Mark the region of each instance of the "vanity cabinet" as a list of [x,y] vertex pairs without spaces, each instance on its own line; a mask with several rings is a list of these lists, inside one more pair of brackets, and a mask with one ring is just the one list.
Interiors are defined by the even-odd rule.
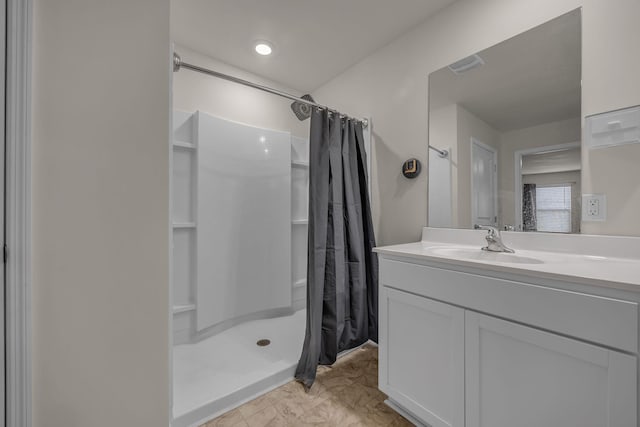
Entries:
[[604,427],[628,427],[637,425],[637,359],[638,319],[636,302],[547,287],[433,266],[382,257],[380,261],[380,289],[379,388],[388,395],[391,406],[420,422],[433,427],[449,426],[484,427]]
[[379,365],[386,368],[380,370],[379,382],[381,390],[422,420],[426,421],[434,427],[464,427],[464,333],[465,329],[463,309],[389,288],[383,288],[380,309],[380,340]]
[[470,311],[465,312],[466,427],[529,427],[552,426],[575,427],[636,426],[636,358],[629,355]]

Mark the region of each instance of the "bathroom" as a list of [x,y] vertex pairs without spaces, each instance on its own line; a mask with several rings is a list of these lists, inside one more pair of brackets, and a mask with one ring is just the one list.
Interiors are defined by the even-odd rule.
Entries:
[[[579,113],[565,118],[578,126],[563,143],[581,142],[580,195],[605,195],[606,219],[578,223],[580,234],[550,236],[551,241],[531,244],[503,231],[504,242],[522,258],[545,258],[532,253],[567,244],[566,253],[583,254],[571,246],[585,235],[627,237],[622,241],[594,238],[602,256],[638,257],[621,251],[640,237],[638,143],[591,150],[585,147],[587,117],[640,105],[640,62],[638,55],[640,3],[636,0],[457,0],[385,2],[333,2],[301,6],[297,2],[111,1],[8,1],[8,14],[27,23],[23,34],[31,78],[24,91],[30,95],[25,134],[30,140],[30,188],[26,197],[30,229],[24,234],[27,296],[14,303],[29,315],[20,374],[13,384],[23,383],[23,394],[7,401],[7,418],[22,420],[8,425],[59,426],[170,425],[174,420],[175,305],[185,310],[200,302],[190,296],[175,304],[174,221],[188,234],[190,218],[172,218],[176,198],[173,182],[175,111],[204,114],[253,127],[287,133],[301,144],[288,160],[292,190],[284,241],[292,264],[277,271],[289,279],[293,312],[304,310],[302,293],[292,287],[306,275],[299,248],[304,246],[305,194],[295,177],[304,179],[309,120],[299,121],[289,106],[294,101],[187,69],[173,70],[172,54],[175,48],[182,61],[300,96],[310,94],[316,102],[356,118],[367,119],[369,191],[377,247],[421,242],[424,228],[437,216],[432,166],[442,159],[427,146],[450,151],[450,174],[461,160],[450,143],[440,143],[432,134],[430,74],[572,12],[578,14],[580,66]],[[454,229],[474,225],[451,193],[451,216],[465,221],[440,223],[440,245],[485,246],[485,231]],[[626,344],[609,341],[623,332],[598,337],[581,329],[576,331],[557,330],[559,335],[627,356],[638,353]],[[416,424],[471,425],[468,417],[435,423],[417,408],[395,397],[396,410]],[[191,13],[192,33],[204,26],[212,38],[176,36],[176,20],[186,6],[216,14]],[[630,303],[629,289],[586,290],[574,282],[562,291]],[[400,255],[380,252],[382,277],[391,277]],[[402,176],[402,164],[409,159],[418,159],[423,169],[415,180]],[[273,57],[258,58],[251,50],[258,39],[273,42]],[[555,326],[496,312],[494,316],[556,332]],[[247,36],[240,40],[216,28],[216,22],[229,21]],[[287,50],[296,38],[314,41],[293,58]],[[465,311],[493,313],[466,300],[450,304]],[[221,411],[199,417],[190,425],[202,425]],[[517,198],[512,194],[498,210],[513,207]],[[515,215],[498,226],[519,226]],[[447,296],[428,294],[421,297],[448,302]],[[588,315],[579,321],[601,331]],[[616,275],[618,270],[601,267],[602,274]],[[531,317],[547,312],[532,305]],[[498,184],[507,174],[498,169]],[[527,285],[545,287],[533,279]],[[419,296],[423,290],[404,289]],[[500,194],[511,191],[498,185]],[[9,367],[14,355],[7,351]],[[455,260],[461,252],[446,255]]]

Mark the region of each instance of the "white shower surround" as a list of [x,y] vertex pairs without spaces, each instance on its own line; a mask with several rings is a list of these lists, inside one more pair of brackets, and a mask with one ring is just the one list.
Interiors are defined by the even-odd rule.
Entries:
[[197,111],[196,115],[197,171],[196,211],[197,225],[196,308],[197,330],[202,331],[221,322],[260,312],[292,307],[291,268],[291,138],[290,133],[259,128],[232,122]]
[[[196,425],[292,379],[304,337],[306,289],[306,266],[308,186],[308,139],[292,136],[288,133],[245,125],[199,112],[173,111],[174,136],[171,161],[172,177],[172,201],[173,379],[173,426]],[[267,347],[256,347],[256,340],[268,338],[273,342]]]
[[[306,253],[306,227],[299,227],[306,223],[306,183],[308,179],[306,160],[307,142],[288,133],[250,126],[223,119],[201,112],[191,113],[176,111],[174,115],[174,139],[172,184],[174,323],[174,345],[205,338],[244,321],[289,314],[295,309],[302,308],[306,271],[299,255]],[[292,272],[292,243],[296,248],[294,267]],[[292,207],[292,191],[296,202]],[[292,164],[292,154],[297,160]],[[292,172],[295,178],[292,186]]]

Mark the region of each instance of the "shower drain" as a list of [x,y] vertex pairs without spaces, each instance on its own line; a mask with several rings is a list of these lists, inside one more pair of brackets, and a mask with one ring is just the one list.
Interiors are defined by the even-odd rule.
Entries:
[[261,339],[256,342],[256,344],[261,347],[262,347],[270,345],[271,341],[268,339]]

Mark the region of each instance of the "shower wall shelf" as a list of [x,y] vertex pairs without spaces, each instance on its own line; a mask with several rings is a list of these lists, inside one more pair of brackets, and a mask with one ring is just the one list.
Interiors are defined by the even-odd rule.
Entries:
[[174,131],[171,152],[171,189],[172,221],[170,225],[172,230],[171,238],[172,290],[172,331],[174,344],[184,344],[190,342],[194,334],[196,307],[195,276],[192,271],[194,262],[197,227],[195,213],[195,187],[197,167],[196,125],[194,113],[174,111],[173,118]]
[[309,170],[309,140],[305,137],[292,136],[291,141],[292,146],[291,157],[292,204],[291,215],[292,257],[292,276],[291,281],[292,285],[293,305],[294,311],[306,307],[307,245],[308,206]]
[[195,144],[187,142],[179,141],[174,141],[172,145],[176,148],[188,149],[195,150],[196,148]]
[[173,223],[173,227],[174,229],[183,228],[196,228],[196,224],[194,222],[191,222],[187,223]]

